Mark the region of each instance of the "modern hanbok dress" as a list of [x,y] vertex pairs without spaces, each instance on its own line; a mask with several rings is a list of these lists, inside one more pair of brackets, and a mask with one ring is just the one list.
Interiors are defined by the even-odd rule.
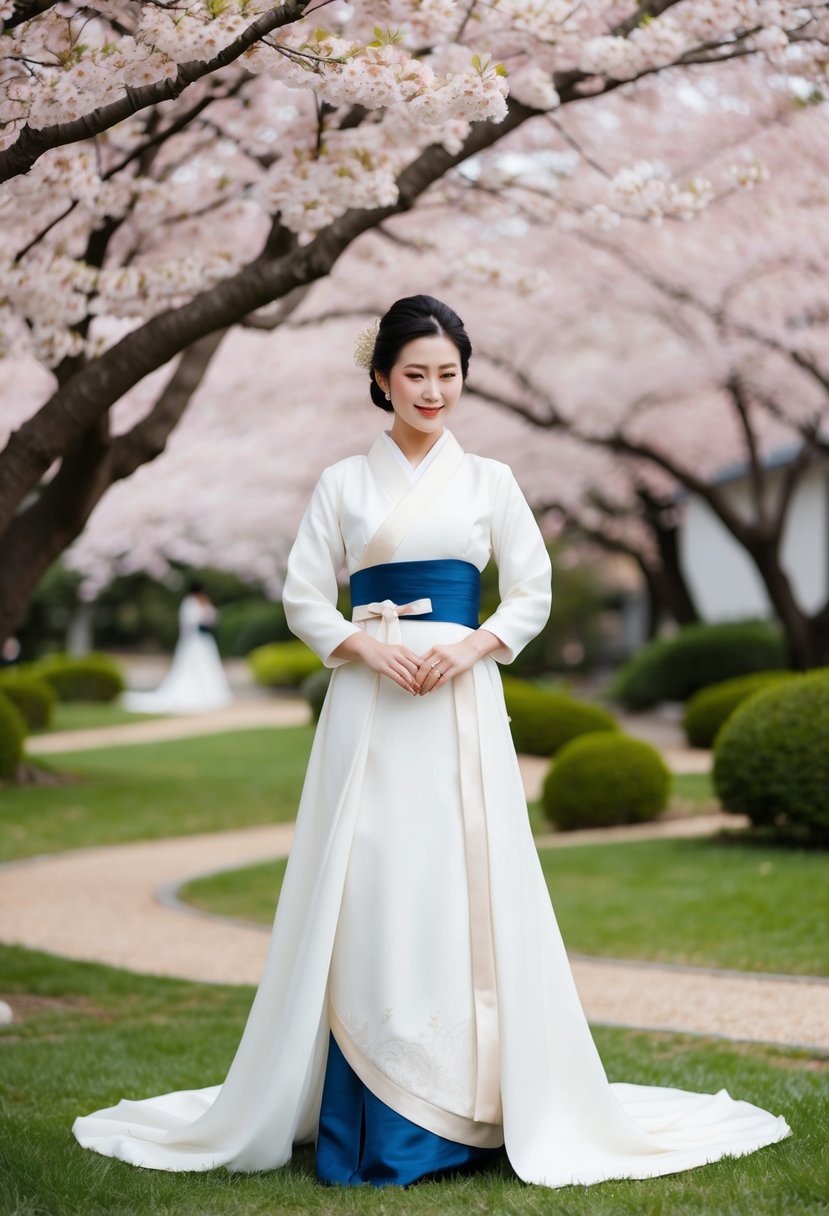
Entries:
[[[608,1081],[581,1007],[533,841],[499,673],[543,627],[551,607],[551,564],[537,523],[508,465],[466,452],[447,428],[414,471],[387,432],[379,434],[367,455],[350,456],[324,469],[301,521],[287,566],[283,600],[290,627],[333,670],[309,757],[292,847],[261,980],[238,1048],[223,1084],[119,1103],[75,1120],[72,1130],[82,1146],[150,1169],[268,1171],[288,1162],[294,1145],[315,1143],[318,1177],[328,1182],[405,1182],[481,1162],[503,1150],[519,1179],[550,1187],[662,1175],[757,1149],[791,1134],[786,1120],[731,1096]],[[497,566],[500,604],[481,623],[502,645],[436,690],[417,697],[358,661],[331,657],[342,641],[359,628],[423,654],[433,645],[461,640],[478,626],[479,573],[493,557]],[[338,571],[344,566],[351,578],[352,620],[337,611]]]

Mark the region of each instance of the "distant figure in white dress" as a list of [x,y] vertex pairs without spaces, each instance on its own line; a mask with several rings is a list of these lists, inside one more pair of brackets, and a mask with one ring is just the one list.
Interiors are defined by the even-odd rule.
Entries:
[[168,674],[157,689],[150,691],[130,691],[124,694],[121,702],[124,708],[138,712],[189,713],[213,710],[231,704],[233,695],[227,680],[212,629],[219,615],[200,582],[193,582],[181,602],[179,610],[179,635]]

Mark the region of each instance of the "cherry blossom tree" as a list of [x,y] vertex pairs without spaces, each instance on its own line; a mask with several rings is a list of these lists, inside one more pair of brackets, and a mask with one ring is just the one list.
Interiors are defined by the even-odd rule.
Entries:
[[[823,102],[805,108],[770,126],[758,142],[771,179],[748,208],[745,198],[730,197],[680,233],[666,226],[641,243],[624,226],[599,234],[572,229],[566,234],[539,229],[535,261],[578,266],[578,274],[562,275],[568,286],[559,312],[579,320],[568,329],[566,344],[550,343],[550,358],[528,358],[521,349],[498,361],[512,383],[494,388],[476,378],[472,390],[550,434],[561,433],[613,458],[646,493],[635,514],[647,521],[649,508],[675,519],[680,492],[700,497],[751,558],[789,638],[793,661],[804,668],[829,661],[829,603],[812,612],[802,606],[780,554],[792,502],[806,472],[829,455],[829,368],[825,356],[829,306],[829,108]],[[624,494],[603,492],[600,483],[580,501],[593,515],[592,531],[610,530],[618,545],[631,542],[616,533],[620,515],[628,526]],[[748,505],[741,510],[717,481],[718,474],[737,463],[748,469]],[[782,478],[769,472],[768,460],[783,448],[793,451]],[[597,288],[612,281],[615,295],[596,312]],[[596,333],[596,319],[613,337]],[[584,377],[582,368],[592,359],[591,375]]]
[[[640,90],[660,78],[710,77],[752,55],[817,89],[826,80],[827,6],[779,0],[587,0],[581,5],[504,0],[493,5],[389,1],[376,5],[238,0],[59,3],[1,0],[0,88],[2,209],[0,327],[9,357],[27,351],[49,371],[49,386],[28,415],[14,398],[10,434],[0,457],[0,637],[12,627],[42,571],[80,532],[104,493],[162,452],[227,333],[240,324],[285,322],[358,238],[385,227],[393,240],[407,214],[442,202],[441,190],[462,190],[474,163],[477,196],[504,188],[501,147],[519,154],[525,169],[509,172],[510,184],[544,207],[554,201],[562,173],[532,181],[547,149],[559,155],[558,118],[571,110],[597,111],[618,95],[624,120],[637,106]],[[693,215],[715,194],[707,183],[640,166],[621,166],[599,192],[573,181],[567,206],[599,223],[642,208],[651,218]],[[113,410],[136,386],[127,429],[113,428]],[[172,360],[178,361],[162,384],[153,378]]]

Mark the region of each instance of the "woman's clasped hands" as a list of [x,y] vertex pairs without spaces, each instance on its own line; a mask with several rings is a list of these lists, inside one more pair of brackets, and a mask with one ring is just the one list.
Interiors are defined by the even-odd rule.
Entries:
[[374,644],[364,648],[361,658],[370,669],[386,676],[414,695],[424,695],[446,684],[455,676],[471,668],[482,656],[482,649],[467,638],[455,643],[446,643],[433,646],[423,655],[419,655],[403,644],[383,643],[371,638]]
[[358,659],[371,670],[388,678],[413,695],[424,695],[446,684],[455,676],[469,669],[484,656],[503,646],[503,641],[489,630],[479,627],[460,641],[435,645],[420,656],[403,643],[384,643],[360,628],[345,639],[331,654],[343,659]]

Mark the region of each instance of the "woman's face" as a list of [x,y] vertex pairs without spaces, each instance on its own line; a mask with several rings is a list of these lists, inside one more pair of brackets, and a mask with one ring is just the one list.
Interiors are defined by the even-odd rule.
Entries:
[[378,372],[376,377],[383,391],[389,392],[396,419],[421,432],[440,432],[449,413],[460,395],[463,385],[459,352],[453,341],[442,335],[430,335],[414,339],[403,346],[391,371],[388,383]]

